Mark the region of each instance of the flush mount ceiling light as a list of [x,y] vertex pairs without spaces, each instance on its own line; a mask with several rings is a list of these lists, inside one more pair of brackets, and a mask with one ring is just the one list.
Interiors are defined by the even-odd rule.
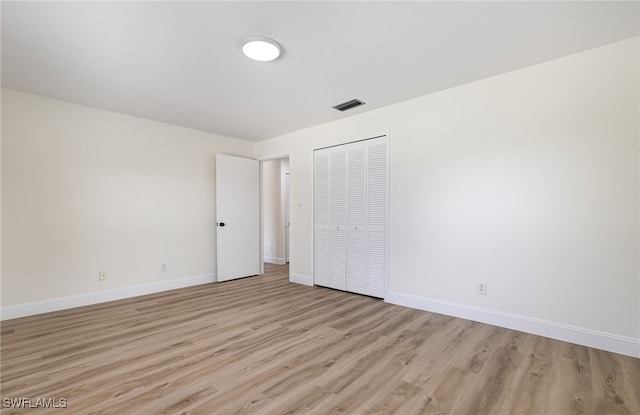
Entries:
[[279,44],[272,39],[264,37],[250,37],[245,40],[242,45],[242,50],[245,55],[251,59],[264,62],[268,61],[272,61],[278,58],[281,52],[281,48]]

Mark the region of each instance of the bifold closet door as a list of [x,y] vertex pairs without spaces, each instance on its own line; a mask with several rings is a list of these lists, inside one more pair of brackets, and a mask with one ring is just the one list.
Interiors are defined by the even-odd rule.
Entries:
[[387,261],[388,156],[386,136],[314,151],[314,284],[383,298]]
[[329,224],[329,207],[330,203],[329,186],[329,152],[325,150],[319,150],[314,153],[314,238],[313,275],[315,285],[329,286],[330,282],[331,267]]
[[346,261],[347,257],[346,220],[347,203],[346,198],[346,154],[343,149],[330,148],[316,151],[314,156],[314,284],[344,290],[346,286]]
[[347,252],[346,224],[347,206],[346,194],[347,182],[347,169],[346,154],[343,148],[333,147],[330,152],[330,164],[329,168],[330,180],[330,224],[329,228],[331,252],[331,273],[329,287],[344,290],[346,289],[346,280],[347,272],[346,268]]
[[347,291],[366,294],[366,275],[367,267],[366,261],[367,257],[366,248],[366,203],[367,199],[366,188],[366,149],[364,143],[355,143],[347,146],[346,150],[348,167],[347,198],[347,261],[346,265],[347,279]]
[[386,138],[377,138],[369,141],[367,147],[367,217],[366,221],[367,233],[366,239],[367,265],[366,294],[382,298],[384,294],[384,288],[387,265],[388,200],[389,196],[388,187],[389,168],[388,153],[388,146]]

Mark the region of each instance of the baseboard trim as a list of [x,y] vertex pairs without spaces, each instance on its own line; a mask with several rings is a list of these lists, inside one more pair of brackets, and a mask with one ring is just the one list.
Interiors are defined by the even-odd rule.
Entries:
[[313,286],[313,281],[311,276],[301,274],[291,273],[290,274],[290,279],[289,277],[290,282],[296,283],[308,286]]
[[215,274],[205,274],[197,276],[134,286],[91,293],[51,299],[4,307],[0,307],[0,321],[8,320],[56,311],[133,297],[197,285],[218,281]]
[[264,262],[272,264],[281,265],[287,264],[285,258],[281,258],[265,256],[264,258]]
[[537,319],[523,316],[438,300],[390,291],[384,301],[389,303],[432,312],[475,321],[546,337],[638,358],[640,358],[640,339],[633,338]]

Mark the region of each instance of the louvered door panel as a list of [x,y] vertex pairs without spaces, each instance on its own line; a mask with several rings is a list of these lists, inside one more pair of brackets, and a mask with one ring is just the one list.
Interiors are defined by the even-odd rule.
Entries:
[[323,286],[330,286],[331,266],[330,244],[329,229],[315,229],[314,236],[314,262],[313,266],[314,278],[314,283]]
[[379,138],[369,141],[367,149],[367,251],[366,266],[367,270],[366,287],[366,294],[379,297],[384,297],[384,286],[386,278],[386,260],[387,253],[386,244],[388,197],[388,155],[386,139]]
[[365,153],[366,149],[362,143],[355,143],[359,144],[357,147],[348,149],[347,155],[348,161],[348,180],[347,184],[348,192],[347,207],[348,205],[347,216],[347,223],[351,226],[361,226],[365,224],[367,190],[366,183],[366,168]]
[[332,226],[346,224],[346,184],[347,180],[346,171],[346,151],[332,150],[330,157],[330,194],[331,198],[330,209],[330,222]]
[[366,294],[366,230],[365,226],[366,210],[366,151],[365,144],[361,142],[347,145],[347,192],[347,290],[363,294]]
[[329,153],[326,151],[316,151],[314,155],[314,222],[315,226],[323,226],[328,227],[329,223],[329,206],[330,202],[329,195]]
[[347,250],[346,225],[347,203],[346,190],[347,192],[347,164],[346,151],[338,147],[332,149],[330,155],[330,171],[329,175],[330,191],[330,216],[331,272],[330,287],[343,290],[346,288],[346,272]]
[[349,229],[347,232],[348,237],[347,252],[347,274],[346,279],[347,285],[346,290],[362,294],[366,294],[366,243],[364,230],[358,229]]
[[387,191],[387,177],[388,175],[386,143],[382,142],[380,143],[376,142],[367,148],[367,154],[368,158],[367,167],[367,223],[370,230],[372,226],[376,230],[384,230],[386,219]]
[[344,229],[331,229],[331,261],[330,268],[331,274],[329,287],[344,290],[346,289],[346,261],[347,257],[346,250],[346,233]]
[[313,265],[314,281],[316,285],[329,286],[331,273],[331,266],[329,220],[330,204],[329,181],[329,152],[325,150],[321,150],[314,153],[314,252]]
[[367,254],[366,263],[367,273],[365,294],[382,298],[384,295],[384,288],[386,269],[386,238],[384,232],[374,231],[370,231],[367,235]]

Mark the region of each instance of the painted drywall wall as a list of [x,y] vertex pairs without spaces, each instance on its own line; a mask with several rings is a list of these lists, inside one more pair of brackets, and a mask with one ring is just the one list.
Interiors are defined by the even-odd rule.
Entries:
[[282,164],[280,159],[262,161],[262,168],[263,188],[262,192],[263,196],[263,213],[264,261],[269,263],[280,264],[285,264],[284,229],[282,195]]
[[[525,319],[631,340],[631,347],[640,337],[639,226],[639,93],[638,37],[548,62],[261,142],[256,145],[257,158],[288,151],[290,157],[292,210],[291,215],[291,275],[301,282],[312,275],[312,149],[368,137],[390,130],[391,137],[390,265],[389,290],[396,296],[437,303]],[[488,296],[476,295],[476,281],[488,282]]]
[[[253,144],[233,139],[14,91],[2,89],[2,306],[4,307],[200,276],[215,276],[215,153],[221,153],[249,157],[253,157]],[[98,281],[98,270],[107,269],[107,280]],[[160,263],[168,263],[167,272],[160,272]]]

